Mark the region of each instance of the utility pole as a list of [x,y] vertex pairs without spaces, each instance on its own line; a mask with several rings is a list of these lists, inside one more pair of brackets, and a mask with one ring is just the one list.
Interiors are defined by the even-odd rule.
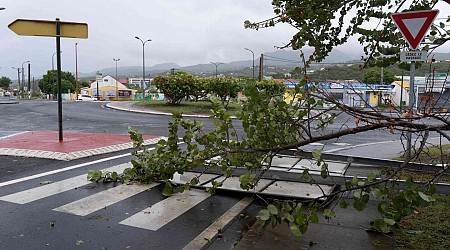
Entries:
[[28,64],[28,84],[27,89],[28,93],[32,93],[31,88],[31,79],[30,74],[31,68],[31,64]]
[[119,97],[118,90],[118,79],[117,68],[117,64],[119,60],[120,62],[120,58],[118,59],[113,58],[114,62],[115,60],[116,72],[116,80],[115,78],[116,82],[116,100],[118,100],[118,95]]
[[216,79],[218,75],[218,66],[224,63],[218,62],[211,62],[211,64],[215,65],[215,75]]
[[254,52],[251,50],[247,48],[243,48],[246,50],[250,51],[252,54],[252,78],[255,78],[255,70],[254,59],[255,61],[254,56]]
[[134,37],[142,43],[142,49],[143,67],[143,79],[141,88],[143,92],[143,100],[145,100],[145,68],[145,44],[148,42],[153,41],[150,39],[146,39],[148,40],[144,41],[140,38],[137,36]]
[[77,51],[77,47],[78,43],[75,43],[75,60],[76,70],[76,74],[75,78],[76,84],[75,97],[77,101],[78,99],[79,88],[78,81],[78,68]]
[[263,74],[264,74],[263,72],[264,56],[265,55],[261,54],[260,59],[259,72],[259,76],[258,81],[260,81],[260,83],[263,79]]

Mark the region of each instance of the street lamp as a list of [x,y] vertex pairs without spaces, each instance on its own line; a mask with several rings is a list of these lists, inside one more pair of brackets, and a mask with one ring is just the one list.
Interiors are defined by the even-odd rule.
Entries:
[[23,62],[22,65],[21,70],[22,68],[22,81],[21,90],[21,94],[23,95],[25,80],[24,68],[24,64],[26,63],[30,63],[29,59],[28,61]]
[[76,80],[76,84],[75,97],[77,101],[78,99],[78,94],[79,90],[78,81],[78,68],[77,51],[77,47],[78,43],[75,43],[75,60],[76,70],[76,74],[75,78],[76,76],[75,82]]
[[[52,70],[54,70],[54,57],[57,52],[54,52],[52,56]],[[59,52],[62,53],[62,51]]]
[[145,41],[144,41],[137,36],[134,37],[139,40],[140,41],[141,41],[143,48],[143,80],[141,88],[143,92],[143,100],[145,100],[145,45],[148,41],[149,42],[153,40],[149,39]]
[[224,64],[220,62],[213,63],[215,62],[212,62],[210,63],[215,65],[215,70],[216,70],[215,75],[216,79],[218,75],[218,65]]
[[17,70],[18,80],[18,91],[20,91],[20,68],[11,67],[15,70]]
[[252,77],[255,78],[255,74],[254,61],[254,52],[251,50],[247,48],[243,48],[246,50],[250,51],[252,54]]
[[115,60],[116,68],[116,80],[115,78],[116,82],[116,100],[118,100],[118,85],[117,70],[117,64],[119,60],[120,62],[120,58],[118,59],[113,58],[114,62]]

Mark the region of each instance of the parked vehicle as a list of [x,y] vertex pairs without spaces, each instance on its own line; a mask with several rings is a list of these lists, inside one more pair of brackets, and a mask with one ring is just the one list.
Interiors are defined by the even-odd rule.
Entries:
[[97,101],[97,98],[93,97],[89,95],[81,94],[80,95],[79,93],[78,98],[77,100],[82,101]]
[[11,92],[7,91],[6,91],[4,96],[7,97],[11,97]]

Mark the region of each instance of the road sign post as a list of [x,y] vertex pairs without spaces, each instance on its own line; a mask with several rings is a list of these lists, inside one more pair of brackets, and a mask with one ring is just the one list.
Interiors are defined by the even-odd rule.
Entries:
[[[410,114],[412,115],[416,109],[415,95],[414,91],[415,89],[414,83],[415,79],[415,61],[422,61],[424,58],[423,52],[415,51],[418,47],[438,14],[440,10],[426,10],[424,11],[415,11],[411,12],[395,13],[391,16],[394,22],[408,43],[412,51],[405,52],[404,57],[401,56],[402,61],[409,61],[410,63],[409,99],[409,106]],[[409,130],[407,137],[407,160],[409,161],[411,157],[412,141],[412,132]]]
[[88,39],[88,25],[85,23],[62,22],[57,17],[55,21],[41,20],[37,20],[17,19],[7,26],[14,32],[19,35],[32,36],[37,36],[56,37],[57,72],[58,102],[58,118],[59,140],[61,143],[63,140],[62,111],[62,101],[61,70],[60,37],[73,38],[81,38]]

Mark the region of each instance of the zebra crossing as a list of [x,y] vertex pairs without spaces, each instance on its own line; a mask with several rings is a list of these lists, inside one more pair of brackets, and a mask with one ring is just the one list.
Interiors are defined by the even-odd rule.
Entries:
[[[36,186],[30,187],[24,190],[21,186],[24,182],[42,183],[49,175],[60,174],[62,170],[54,170],[44,173],[0,183],[0,211],[5,208],[10,214],[12,210],[17,211],[22,208],[27,211],[34,207],[38,207],[41,211],[35,213],[48,214],[42,218],[67,218],[63,220],[78,218],[81,222],[106,215],[116,227],[124,227],[128,230],[144,230],[144,232],[153,232],[158,236],[163,228],[172,230],[179,226],[179,222],[189,220],[186,224],[190,224],[194,218],[202,223],[202,231],[192,236],[182,244],[189,249],[193,249],[200,244],[207,244],[204,239],[213,237],[218,231],[236,218],[245,209],[252,204],[253,199],[241,194],[231,196],[223,195],[218,198],[203,190],[211,186],[211,181],[223,182],[223,186],[218,189],[239,191],[239,178],[235,177],[226,179],[222,176],[215,174],[202,174],[199,179],[199,187],[168,197],[162,196],[161,191],[163,187],[160,183],[138,184],[131,185],[94,183],[87,180],[87,174],[79,174],[74,176],[70,173],[81,173],[79,166],[96,167],[86,163],[62,168],[68,173],[60,179]],[[314,189],[309,184],[288,182],[279,180],[261,179],[259,185],[255,187],[254,191],[270,195],[288,195],[294,198],[300,196],[311,198],[319,197],[325,192],[329,193],[333,190],[333,186],[323,185]],[[188,172],[182,175],[175,175],[172,181],[181,184],[188,182],[199,174],[192,172]],[[121,172],[127,168],[132,167],[132,163],[125,163],[99,169],[103,172]],[[292,158],[276,160],[279,165],[292,163]],[[214,207],[219,199],[231,200],[220,205],[220,209]],[[34,219],[43,219],[38,217]]]

